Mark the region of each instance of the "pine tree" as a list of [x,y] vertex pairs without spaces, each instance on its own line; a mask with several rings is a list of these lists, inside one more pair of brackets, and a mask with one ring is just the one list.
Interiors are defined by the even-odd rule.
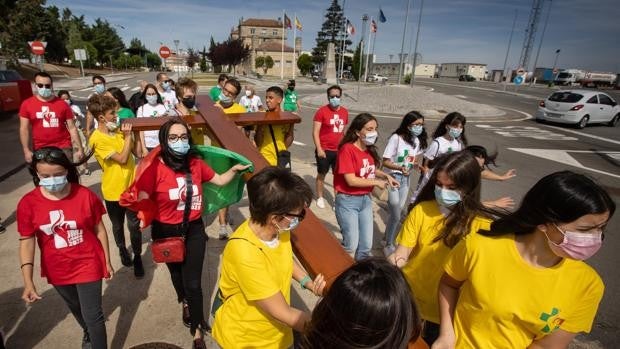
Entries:
[[343,8],[338,4],[338,0],[333,0],[330,6],[326,11],[325,20],[320,30],[317,35],[316,41],[316,45],[312,52],[312,59],[315,64],[321,64],[325,62],[327,51],[327,46],[331,41],[335,46],[335,54],[336,62],[339,61],[341,53],[343,40],[345,41],[345,53],[351,51],[347,48],[353,43],[348,38],[345,40],[346,34],[343,30]]
[[358,43],[358,44],[355,50],[353,58],[353,61],[351,65],[351,71],[355,80],[359,80],[361,71],[360,67],[361,43]]

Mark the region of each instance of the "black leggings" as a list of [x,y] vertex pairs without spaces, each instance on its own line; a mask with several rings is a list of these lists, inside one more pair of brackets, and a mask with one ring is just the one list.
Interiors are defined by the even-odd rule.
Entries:
[[126,247],[125,242],[124,227],[125,215],[127,218],[127,223],[130,234],[130,238],[131,246],[135,256],[140,256],[142,251],[142,237],[139,225],[140,224],[137,213],[120,205],[118,201],[109,201],[105,200],[105,203],[108,214],[112,224],[112,230],[116,246],[120,248]]
[[[206,245],[208,238],[204,231],[204,225],[202,219],[197,219],[189,223],[189,230],[186,236],[185,244],[186,248],[185,260],[180,263],[166,263],[170,273],[172,282],[177,295],[177,302],[187,301],[191,320],[190,332],[193,336],[198,326],[202,327],[205,323],[203,309],[203,298],[201,285],[202,277],[202,268],[205,255]],[[176,236],[180,236],[178,230],[181,224],[175,225],[171,225],[153,221],[151,234],[154,240],[164,238]]]
[[83,330],[89,334],[93,349],[103,349],[107,348],[107,337],[105,325],[105,321],[102,309],[102,280],[91,282],[68,285],[54,286],[57,291],[64,300],[72,313]]

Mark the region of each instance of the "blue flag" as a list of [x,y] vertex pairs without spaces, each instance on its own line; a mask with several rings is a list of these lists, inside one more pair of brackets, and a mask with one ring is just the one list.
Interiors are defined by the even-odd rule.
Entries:
[[382,10],[383,9],[380,9],[379,16],[379,20],[381,23],[385,23],[387,20]]

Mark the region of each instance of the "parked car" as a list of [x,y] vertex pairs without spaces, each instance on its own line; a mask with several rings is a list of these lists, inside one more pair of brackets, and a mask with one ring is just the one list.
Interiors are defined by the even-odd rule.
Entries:
[[465,75],[460,75],[459,77],[459,81],[466,81],[470,82],[472,81],[476,81],[476,78],[471,75],[467,75],[467,74]]
[[547,121],[568,124],[573,124],[579,128],[583,128],[590,123],[605,123],[612,127],[618,125],[620,118],[620,106],[608,94],[596,91],[586,90],[567,90],[554,92],[546,99],[539,102],[539,106],[536,115],[536,121]]
[[388,77],[383,76],[378,74],[374,74],[368,77],[368,79],[369,82],[386,82],[388,81]]
[[0,70],[0,112],[5,112],[18,110],[22,101],[32,96],[32,86],[29,80],[23,79],[17,71],[11,70]]

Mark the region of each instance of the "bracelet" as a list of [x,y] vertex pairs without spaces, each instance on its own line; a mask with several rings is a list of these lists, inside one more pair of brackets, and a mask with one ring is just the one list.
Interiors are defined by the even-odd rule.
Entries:
[[24,266],[30,265],[34,267],[34,264],[30,262],[26,263],[25,263],[20,266],[20,269],[23,269]]
[[303,289],[308,289],[305,287],[308,282],[312,281],[312,280],[309,275],[307,275],[299,281],[300,284]]

